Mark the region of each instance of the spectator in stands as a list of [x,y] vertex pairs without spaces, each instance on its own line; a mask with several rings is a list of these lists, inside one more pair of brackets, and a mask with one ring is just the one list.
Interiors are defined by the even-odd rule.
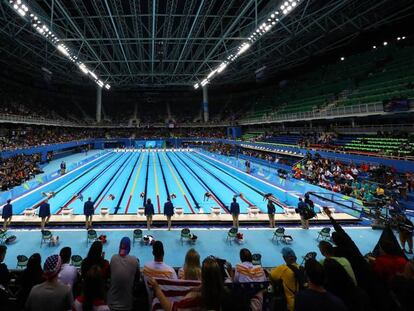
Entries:
[[276,211],[274,203],[269,199],[268,200],[267,207],[267,211],[269,219],[270,228],[275,228],[275,211]]
[[103,257],[105,257],[105,253],[103,253],[103,246],[101,241],[97,241],[93,242],[90,248],[86,258],[82,261],[81,268],[81,276],[83,280],[85,278],[88,271],[93,265],[97,265],[100,267],[104,280],[107,280],[109,277],[109,266],[110,268],[109,262]]
[[87,230],[92,228],[92,219],[94,212],[95,208],[91,198],[90,196],[87,201],[84,204],[85,225],[85,226]]
[[133,305],[133,291],[135,280],[139,280],[140,277],[139,260],[134,256],[129,255],[131,244],[131,240],[127,237],[123,237],[120,242],[119,253],[112,256],[110,264],[111,281],[108,296],[108,303],[112,310],[131,310]]
[[43,276],[43,270],[41,266],[41,256],[39,253],[35,253],[31,255],[28,261],[27,266],[20,277],[19,282],[20,286],[19,290],[17,294],[17,300],[20,307],[23,308],[26,302],[28,296],[33,286],[37,285],[45,281],[45,279]]
[[174,214],[174,207],[172,203],[170,198],[167,198],[167,202],[164,205],[164,215],[166,216],[167,220],[168,231],[169,230],[171,230],[171,219]]
[[49,204],[47,199],[45,199],[43,203],[39,206],[39,216],[41,219],[41,230],[43,231],[45,227],[49,222],[51,215],[50,208],[50,204]]
[[6,264],[4,263],[3,262],[5,258],[7,250],[7,247],[4,245],[0,245],[0,286],[2,286],[7,289],[9,284],[10,278],[10,274]]
[[99,266],[93,265],[89,270],[84,280],[83,285],[82,295],[77,297],[74,302],[73,307],[73,311],[107,311],[112,310],[105,302],[105,282],[102,276],[102,272]]
[[301,221],[302,228],[305,229],[309,229],[309,219],[306,219],[306,212],[307,206],[306,204],[300,196],[299,201],[297,207],[297,213],[299,213]]
[[6,203],[3,207],[2,213],[3,223],[3,229],[5,232],[8,228],[11,222],[13,213],[11,201],[9,198]]
[[26,311],[66,311],[72,308],[73,299],[71,291],[71,288],[63,284],[58,281],[58,274],[61,267],[61,261],[59,255],[52,255],[46,259],[43,269],[46,281],[33,287],[26,302]]
[[283,282],[283,286],[287,304],[287,310],[292,311],[294,310],[294,303],[295,295],[299,290],[299,285],[296,279],[294,269],[299,269],[299,266],[296,261],[297,259],[295,252],[289,247],[284,247],[281,252],[285,263],[271,270],[270,276],[270,280],[274,282],[280,280]]
[[320,251],[322,255],[326,258],[329,258],[334,260],[338,262],[343,268],[349,276],[356,286],[357,283],[355,275],[351,265],[349,261],[344,257],[336,257],[334,253],[334,249],[331,243],[330,243],[326,241],[320,241],[319,246]]
[[330,258],[326,258],[323,262],[324,269],[326,278],[325,288],[330,292],[338,297],[343,301],[346,306],[348,310],[371,310],[369,303],[369,300],[364,291],[359,288],[355,285],[354,281],[343,267],[337,260]]
[[240,259],[241,263],[236,265],[235,272],[233,279],[234,282],[238,282],[242,283],[247,282],[263,282],[267,280],[263,269],[260,265],[256,266],[251,262],[253,261],[251,252],[245,248],[240,249]]
[[327,311],[335,310],[342,311],[346,311],[347,309],[341,299],[333,295],[324,288],[325,278],[325,274],[322,265],[314,259],[308,259],[305,263],[305,271],[308,278],[308,288],[297,293],[295,297],[295,311],[306,311],[310,310]]
[[147,229],[150,230],[151,228],[152,222],[152,218],[154,214],[155,213],[153,203],[152,205],[151,200],[152,199],[148,198],[146,203],[144,206],[144,213],[146,217],[147,225]]
[[233,222],[233,227],[235,228],[239,228],[239,221],[240,207],[235,197],[233,197],[233,201],[230,206],[230,212],[232,216]]
[[[201,285],[192,290],[181,300],[177,302],[172,302],[167,298],[154,278],[149,279],[150,286],[153,288],[155,296],[160,300],[161,305],[164,310],[180,310],[184,309],[193,310],[221,310],[225,311],[230,310],[244,310],[239,307],[239,301],[231,298],[228,291],[224,286],[220,267],[216,260],[212,257],[208,257],[203,261],[202,270]],[[262,292],[258,292],[249,302],[249,308],[243,308],[253,311],[258,311],[262,309],[263,297]]]
[[394,242],[386,240],[380,240],[379,245],[379,255],[372,261],[372,265],[374,273],[385,283],[387,283],[396,275],[403,272],[406,264],[407,260],[399,247],[398,242]]
[[[413,254],[413,233],[414,227],[412,221],[408,219],[406,215],[401,213],[398,217],[398,223],[399,237],[401,245],[403,250],[409,254]],[[408,252],[405,247],[406,243],[408,244]]]
[[21,285],[17,294],[17,302],[22,309],[26,303],[27,298],[30,292],[34,286],[44,282],[46,280],[43,276],[42,259],[39,253],[34,253],[27,262],[27,265],[19,279],[18,283]]
[[149,277],[174,279],[178,279],[175,270],[170,266],[164,263],[164,249],[162,241],[155,241],[153,245],[153,249],[152,253],[154,257],[154,260],[146,263],[144,266],[143,272],[145,279],[148,279]]
[[394,298],[397,302],[401,310],[405,311],[414,310],[414,299],[413,301],[414,293],[414,261],[413,259],[407,263],[403,273],[396,275],[391,282],[390,287]]
[[72,252],[70,247],[63,247],[60,252],[60,256],[62,263],[61,269],[58,276],[59,281],[64,284],[67,285],[72,288],[78,277],[78,269],[70,264],[71,256]]
[[202,278],[201,277],[200,254],[194,249],[192,248],[187,251],[185,258],[185,261],[183,267],[179,269],[178,274],[178,275],[180,279],[189,280],[199,280]]

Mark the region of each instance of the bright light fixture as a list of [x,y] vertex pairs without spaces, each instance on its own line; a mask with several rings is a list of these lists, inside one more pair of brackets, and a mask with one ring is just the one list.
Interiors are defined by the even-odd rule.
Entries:
[[90,75],[95,79],[98,79],[97,75],[93,72],[91,71],[89,71]]
[[108,91],[109,90],[111,86],[108,84],[106,84],[105,87]]
[[79,63],[78,67],[79,67],[81,71],[85,74],[88,74],[89,72],[88,68],[82,63]]
[[341,57],[340,60],[343,61],[346,59],[343,57]]
[[386,46],[388,45],[388,42],[385,41],[384,43],[383,41],[383,45]]
[[197,83],[195,84],[194,85],[194,89],[198,89],[199,88],[199,84]]
[[66,56],[69,56],[69,54],[66,48],[63,44],[59,44],[57,47],[57,48],[60,52]]
[[223,62],[224,63],[221,63],[217,70],[217,73],[221,73],[227,66],[227,63]]

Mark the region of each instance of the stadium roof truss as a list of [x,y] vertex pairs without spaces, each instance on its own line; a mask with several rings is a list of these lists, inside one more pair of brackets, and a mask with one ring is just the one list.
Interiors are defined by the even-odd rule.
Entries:
[[[285,1],[251,0],[151,0],[146,1],[132,0],[97,0],[81,1],[51,0],[21,1],[26,3],[59,38],[61,42],[68,46],[85,65],[98,74],[102,81],[118,88],[130,88],[150,86],[189,87],[202,80],[232,54],[237,53],[237,48],[249,39],[250,34],[276,10]],[[296,66],[312,56],[345,45],[362,31],[371,29],[401,18],[413,13],[414,2],[409,0],[323,0],[301,0],[301,4],[277,23],[274,27],[253,44],[249,50],[228,66],[212,83],[219,84],[233,82],[245,82],[254,79],[256,70],[265,66],[268,73]],[[53,73],[53,78],[61,82],[79,84],[84,83],[83,73],[53,46],[34,30],[31,24],[18,16],[7,0],[0,0],[0,61],[8,64],[23,72],[39,73],[46,70]]]

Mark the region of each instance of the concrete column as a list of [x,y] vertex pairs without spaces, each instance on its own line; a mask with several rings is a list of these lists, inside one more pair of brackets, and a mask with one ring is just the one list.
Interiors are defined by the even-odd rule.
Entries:
[[207,85],[206,85],[202,87],[203,93],[203,110],[204,122],[208,122],[209,120],[209,115],[208,98],[208,90]]
[[102,88],[98,86],[97,88],[96,105],[96,122],[99,123],[101,122],[101,118],[102,104]]

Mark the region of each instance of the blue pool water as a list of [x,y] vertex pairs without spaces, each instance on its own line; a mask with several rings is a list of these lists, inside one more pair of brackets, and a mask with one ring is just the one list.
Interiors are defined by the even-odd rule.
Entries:
[[[244,195],[238,198],[242,213],[246,213],[249,206],[258,206],[262,211],[266,211],[266,203],[263,198],[264,194],[271,193],[285,205],[297,205],[298,192],[294,192],[295,181],[291,181],[288,189],[284,189],[282,184],[248,175],[239,169],[230,165],[219,158],[215,158],[206,153],[195,151],[142,151],[126,152],[109,151],[98,156],[91,161],[64,175],[21,197],[16,198],[13,202],[15,214],[20,214],[27,208],[36,206],[44,200],[44,192],[55,191],[55,196],[49,199],[52,213],[59,214],[64,207],[73,208],[75,214],[82,214],[84,201],[90,196],[94,202],[97,214],[103,206],[109,209],[111,214],[136,214],[138,208],[142,207],[146,199],[152,199],[156,213],[162,213],[164,204],[168,197],[174,196],[173,202],[176,207],[182,207],[185,213],[209,213],[212,206],[220,206],[225,213],[228,209],[233,197],[241,193]],[[206,200],[204,196],[206,192],[213,193],[213,198]],[[303,190],[303,182],[297,181],[297,187]],[[277,213],[283,212],[282,208],[277,207]],[[79,197],[83,195],[83,202]]]

